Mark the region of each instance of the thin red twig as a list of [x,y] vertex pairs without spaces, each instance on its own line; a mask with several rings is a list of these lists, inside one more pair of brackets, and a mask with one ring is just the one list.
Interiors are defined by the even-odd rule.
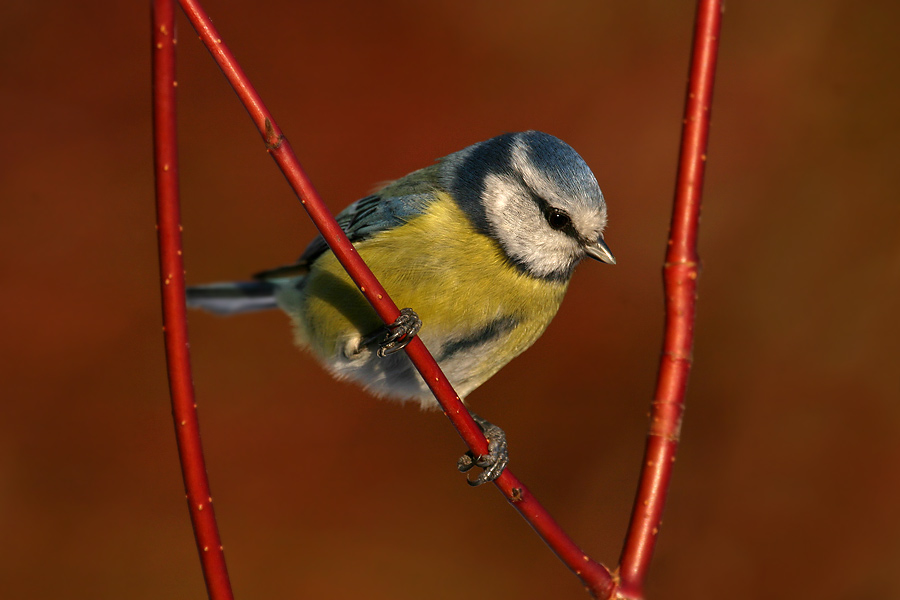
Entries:
[[[267,148],[317,227],[340,262],[385,323],[393,323],[400,311],[362,260],[333,218],[300,165],[290,145],[264,104],[197,0],[179,0],[188,18],[239,97],[262,135]],[[521,482],[508,469],[494,482],[508,500],[532,526],[557,555],[582,581],[596,597],[609,597],[613,584],[609,571],[603,566],[589,558],[565,533]],[[420,340],[416,337],[406,348],[407,353],[468,447],[478,455],[488,453],[487,441],[433,358]]]
[[209,597],[214,600],[229,600],[233,598],[222,547],[212,505],[212,499],[203,456],[192,379],[187,326],[179,199],[176,118],[175,17],[173,0],[154,0],[152,6],[153,113],[154,129],[154,162],[156,189],[157,223],[165,347],[177,443],[190,514]]
[[672,221],[664,269],[666,305],[666,321],[664,342],[640,482],[620,563],[620,597],[642,598],[644,584],[657,539],[678,445],[688,378],[692,362],[698,269],[697,240],[714,79],[723,6],[722,0],[701,0],[698,4]]

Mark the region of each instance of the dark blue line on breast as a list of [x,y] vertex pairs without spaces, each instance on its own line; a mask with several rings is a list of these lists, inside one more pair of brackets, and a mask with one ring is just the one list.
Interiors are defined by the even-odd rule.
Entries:
[[496,319],[480,330],[466,337],[450,341],[442,346],[440,354],[437,359],[440,362],[448,359],[458,353],[480,346],[513,330],[518,324],[518,320],[510,316],[505,316]]

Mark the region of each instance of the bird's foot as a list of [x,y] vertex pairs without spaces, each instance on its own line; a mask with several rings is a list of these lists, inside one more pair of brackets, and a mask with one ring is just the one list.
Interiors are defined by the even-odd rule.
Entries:
[[402,350],[416,335],[422,326],[422,321],[414,311],[410,308],[404,308],[400,310],[400,314],[392,324],[387,326],[387,334],[379,341],[377,355],[382,358]]
[[465,473],[477,466],[483,469],[482,473],[473,479],[467,477],[467,483],[474,487],[484,483],[494,481],[508,465],[509,459],[506,435],[502,428],[471,412],[472,417],[480,427],[488,442],[488,454],[476,457],[470,450],[459,459],[457,466],[459,471]]

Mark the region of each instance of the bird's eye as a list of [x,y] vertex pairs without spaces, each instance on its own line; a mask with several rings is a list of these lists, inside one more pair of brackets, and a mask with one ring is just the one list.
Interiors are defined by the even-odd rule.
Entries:
[[567,227],[571,222],[570,218],[564,211],[557,209],[551,209],[548,214],[547,217],[548,222],[551,227],[556,230],[561,230]]

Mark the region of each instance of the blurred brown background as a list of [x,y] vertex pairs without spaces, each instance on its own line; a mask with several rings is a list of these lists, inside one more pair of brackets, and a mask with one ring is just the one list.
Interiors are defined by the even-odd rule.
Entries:
[[[900,598],[900,368],[900,265],[898,8],[894,2],[730,2],[725,17],[701,236],[702,270],[695,364],[679,462],[648,589],[651,598]],[[470,397],[474,408],[508,430],[514,470],[591,556],[614,565],[630,512],[660,345],[661,267],[670,210],[694,2],[422,3],[209,2],[206,6],[334,210],[433,159],[504,131],[539,128],[569,141],[593,168],[610,203],[609,242],[620,264],[581,266],[557,319],[539,343]],[[204,593],[176,459],[163,359],[151,170],[148,2],[107,2],[91,12],[77,3],[11,1],[0,6],[2,322],[0,463],[0,589],[6,598],[201,598]],[[580,586],[493,488],[469,489],[453,466],[464,447],[441,415],[371,399],[351,385],[333,382],[308,356],[293,350],[285,317],[273,312],[226,320],[191,314],[192,348],[206,454],[234,586],[238,598],[586,598]],[[236,278],[296,258],[314,231],[216,67],[181,18],[179,92],[186,257],[189,283]]]

